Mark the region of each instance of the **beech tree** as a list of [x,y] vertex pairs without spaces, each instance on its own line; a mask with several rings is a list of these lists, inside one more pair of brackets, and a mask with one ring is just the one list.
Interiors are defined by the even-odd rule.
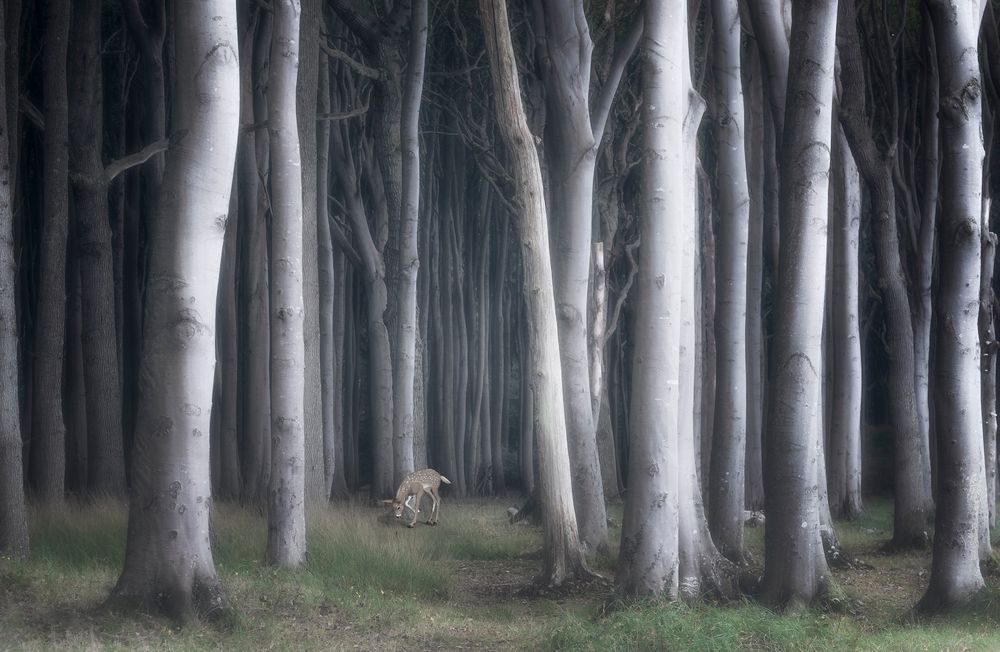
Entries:
[[506,146],[513,161],[524,280],[524,293],[527,304],[529,364],[533,400],[534,432],[537,442],[540,468],[538,488],[543,517],[544,551],[543,567],[539,582],[555,587],[570,579],[587,573],[574,510],[563,398],[562,374],[558,358],[559,345],[547,223],[541,171],[525,115],[505,3],[492,0],[480,0],[479,5],[490,68],[498,123]]
[[794,609],[812,602],[823,592],[829,576],[820,537],[816,452],[822,387],[822,330],[826,261],[827,205],[830,153],[837,0],[793,0],[789,79],[781,153],[780,208],[781,239],[772,366],[767,405],[768,422],[766,446],[765,506],[768,517],[765,539],[765,572],[763,580],[763,599],[769,604]]
[[236,149],[238,128],[239,63],[236,3],[230,0],[214,0],[183,7],[175,16],[176,87],[173,120],[178,136],[168,151],[158,211],[151,225],[149,286],[146,298],[144,346],[140,364],[140,390],[124,570],[112,592],[111,603],[123,607],[139,606],[183,619],[195,611],[208,618],[224,613],[225,600],[215,570],[209,536],[211,496],[209,465],[209,434],[215,346],[214,338],[217,288]]
[[270,339],[271,469],[268,492],[268,542],[265,556],[270,564],[296,568],[306,560],[305,524],[306,458],[304,425],[305,413],[305,363],[303,287],[303,196],[295,93],[299,61],[300,4],[295,0],[275,1],[268,88],[268,130],[270,138],[272,218],[270,244]]
[[939,481],[932,566],[928,590],[918,605],[919,610],[933,612],[970,601],[985,584],[980,569],[980,541],[984,525],[985,487],[980,390],[978,312],[967,308],[979,302],[982,212],[982,82],[978,59],[968,54],[976,51],[983,6],[978,0],[959,2],[928,2],[935,37],[939,75],[941,172],[940,191],[939,286],[935,297],[938,314],[935,365],[935,408]]
[[[0,554],[18,559],[28,556],[29,537],[24,493],[22,457],[22,436],[19,399],[18,345],[18,332],[16,314],[16,259],[14,247],[14,218],[9,144],[11,139],[7,111],[0,111]],[[7,51],[5,11],[0,10],[0,70],[4,69]],[[0,106],[5,105],[8,95],[6,76],[0,76]]]

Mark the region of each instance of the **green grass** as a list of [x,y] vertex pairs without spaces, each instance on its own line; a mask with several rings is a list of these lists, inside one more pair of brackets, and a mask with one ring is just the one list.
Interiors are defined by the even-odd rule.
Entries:
[[[445,501],[440,527],[406,528],[379,509],[355,505],[311,509],[308,524],[309,564],[296,572],[278,571],[262,564],[266,527],[258,511],[222,504],[214,509],[212,532],[216,567],[237,617],[232,627],[222,628],[196,623],[180,628],[154,617],[113,615],[98,608],[116,581],[123,560],[126,520],[124,506],[108,501],[31,511],[32,557],[27,563],[0,559],[0,649],[337,650],[511,649],[588,650],[1000,650],[1000,590],[996,574],[990,576],[991,589],[975,607],[946,617],[914,621],[908,612],[925,588],[930,558],[926,552],[887,556],[878,552],[891,533],[891,504],[872,500],[861,520],[838,526],[843,547],[873,567],[836,573],[837,584],[856,606],[852,613],[817,610],[782,617],[751,601],[696,605],[635,602],[608,608],[608,590],[596,584],[589,592],[541,597],[521,592],[540,565],[540,533],[537,528],[507,523],[504,503],[489,500]],[[613,573],[620,529],[615,525],[610,553],[592,560],[592,567],[609,577]],[[762,557],[762,529],[747,529],[747,546],[759,561]],[[611,506],[612,523],[621,523],[621,505]]]

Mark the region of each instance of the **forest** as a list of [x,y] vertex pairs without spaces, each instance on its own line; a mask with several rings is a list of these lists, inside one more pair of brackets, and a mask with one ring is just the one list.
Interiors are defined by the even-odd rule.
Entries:
[[1000,0],[0,0],[0,649],[863,649],[1000,649],[997,408],[1000,196]]

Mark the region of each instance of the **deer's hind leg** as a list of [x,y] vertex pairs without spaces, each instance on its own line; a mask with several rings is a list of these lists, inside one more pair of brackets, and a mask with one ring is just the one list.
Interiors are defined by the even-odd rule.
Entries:
[[434,488],[430,488],[429,493],[433,501],[431,519],[428,523],[434,525],[438,524],[440,508],[440,498],[436,489]]
[[424,492],[422,487],[417,490],[415,495],[412,520],[408,525],[409,529],[415,527],[417,516],[419,512],[420,506]]

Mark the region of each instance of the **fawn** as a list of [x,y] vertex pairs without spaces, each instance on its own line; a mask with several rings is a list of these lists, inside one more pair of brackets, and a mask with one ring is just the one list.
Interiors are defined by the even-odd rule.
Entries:
[[[397,519],[401,518],[405,506],[413,511],[412,521],[406,525],[410,528],[414,527],[422,498],[425,493],[430,496],[432,502],[431,515],[427,522],[428,525],[438,525],[440,498],[438,494],[438,489],[441,483],[452,484],[449,480],[436,471],[428,468],[411,473],[404,478],[397,491],[395,498],[391,500],[382,500],[383,504],[391,505]],[[411,508],[408,503],[411,496],[416,497]]]

